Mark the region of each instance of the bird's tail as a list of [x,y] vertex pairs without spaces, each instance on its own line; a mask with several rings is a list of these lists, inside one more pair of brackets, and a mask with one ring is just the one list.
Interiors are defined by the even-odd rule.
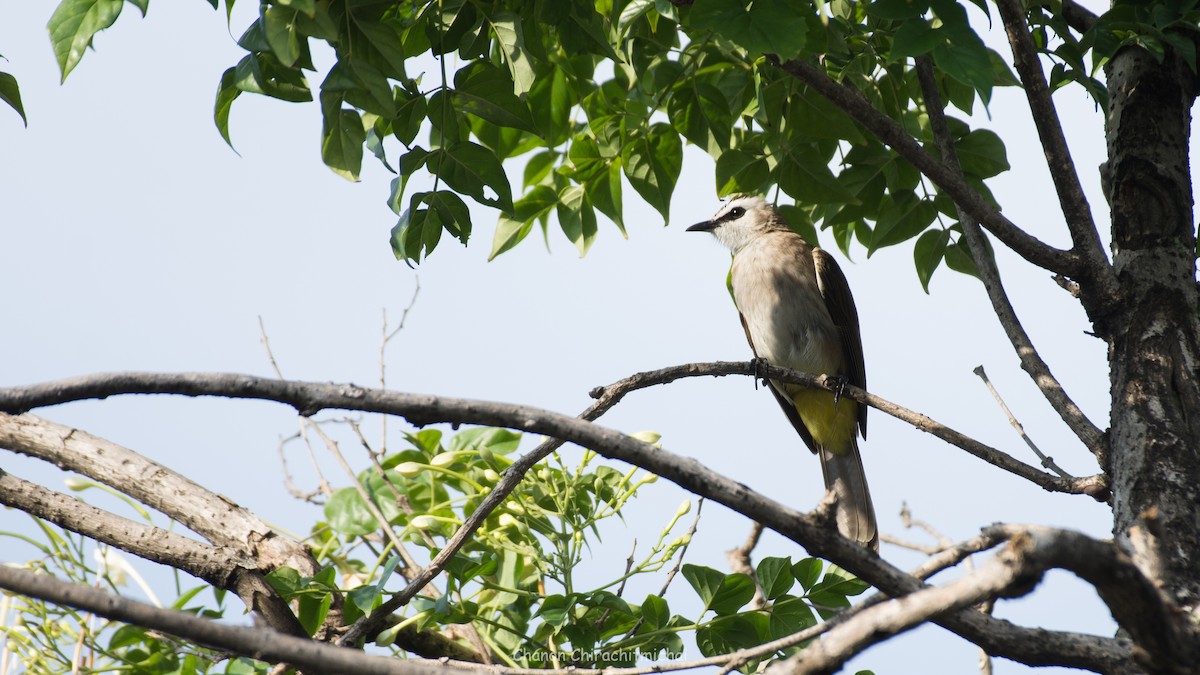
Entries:
[[838,530],[844,535],[878,552],[878,536],[876,518],[856,438],[845,453],[835,454],[822,448],[819,453],[826,489],[834,492],[837,498],[836,519]]

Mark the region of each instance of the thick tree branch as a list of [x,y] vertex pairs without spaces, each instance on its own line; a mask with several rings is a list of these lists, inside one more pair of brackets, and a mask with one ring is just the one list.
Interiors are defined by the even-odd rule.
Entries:
[[256,612],[275,630],[307,639],[307,634],[288,606],[258,571],[253,561],[237,550],[209,546],[175,533],[118,516],[61,493],[21,479],[0,469],[0,504],[18,509],[67,529],[151,561],[170,566],[192,575],[217,587],[234,591],[251,610]]
[[[917,591],[925,585],[825,526],[817,519],[759,495],[742,484],[711,471],[694,459],[678,456],[611,430],[570,417],[524,406],[367,390],[353,385],[306,384],[235,375],[199,375],[127,374],[85,378],[0,392],[0,408],[14,409],[127,392],[233,396],[283,401],[308,414],[331,407],[401,415],[421,423],[452,422],[513,427],[566,440],[658,474],[699,495],[717,501],[804,546],[811,554],[829,559],[894,597]],[[969,609],[937,616],[934,621],[997,655],[1033,665],[1060,665],[1107,671],[1128,660],[1128,647],[1120,641],[1092,636],[1025,629]],[[751,363],[688,365],[660,375],[664,381],[697,374],[755,374]],[[757,375],[814,386],[820,379],[782,369],[758,367]],[[849,387],[846,394],[869,403],[876,398]]]
[[1096,323],[1104,324],[1103,315],[1094,312],[1110,312],[1117,299],[1117,285],[1114,273],[1108,261],[1072,158],[1025,16],[1025,10],[1019,0],[995,0],[1007,34],[1014,60],[1045,155],[1047,164],[1073,244],[1073,250],[1078,254],[1086,268],[1082,281],[1090,315]]
[[898,122],[875,109],[868,99],[857,90],[836,82],[815,66],[800,60],[782,62],[770,54],[771,61],[785,72],[811,87],[889,146],[927,177],[1007,246],[1029,262],[1051,271],[1075,278],[1081,270],[1083,262],[1075,252],[1056,249],[1033,237],[1007,219],[957,174],[924,150]]
[[179,522],[217,546],[242,550],[255,559],[261,570],[268,571],[280,566],[290,566],[306,576],[313,576],[320,569],[306,547],[274,533],[268,525],[230,500],[131,450],[91,434],[30,415],[15,416],[0,414],[0,447],[43,460],[110,486],[159,511]]
[[[1100,460],[1105,457],[1107,445],[1105,437],[1066,393],[1038,352],[1020,322],[1004,290],[998,269],[975,219],[958,205],[960,223],[994,311],[1018,356],[1022,367],[1031,377],[1053,408],[1087,448]],[[932,129],[945,163],[951,172],[961,176],[962,172],[946,121],[931,62],[928,57],[919,57],[917,61],[917,70]]]
[[[506,426],[569,441],[602,452],[604,434],[628,437],[580,421],[598,417],[631,391],[688,377],[738,375],[768,378],[814,388],[827,388],[822,377],[769,365],[756,367],[752,362],[718,362],[681,365],[637,374],[590,393],[600,399],[578,418],[520,405],[368,389],[351,384],[315,383],[276,380],[247,375],[211,373],[118,373],[98,374],[35,385],[0,389],[0,411],[17,412],[74,401],[124,394],[169,394],[189,396],[216,396],[276,401],[292,406],[305,417],[330,408],[398,415],[419,426],[442,422]],[[1055,476],[979,442],[932,419],[850,385],[843,387],[846,395],[916,427],[1047,490],[1103,498],[1108,488],[1104,475],[1067,479]],[[4,418],[0,416],[0,447],[6,444]],[[106,483],[104,479],[72,466],[74,470]],[[123,448],[142,463],[154,464]],[[58,464],[62,458],[40,457]],[[204,490],[188,480],[193,489]]]
[[[1188,673],[1200,656],[1200,632],[1176,614],[1176,610],[1148,578],[1141,574],[1126,555],[1110,542],[1100,542],[1077,532],[1034,526],[1004,525],[986,529],[985,536],[1008,538],[1008,545],[976,571],[943,587],[928,587],[901,598],[873,606],[828,631],[823,638],[795,656],[772,667],[768,673],[824,674],[836,672],[846,661],[869,646],[921,624],[942,613],[997,598],[1022,596],[1032,591],[1049,569],[1062,568],[1073,572],[1093,585],[1107,602],[1121,626],[1130,632],[1138,646],[1136,654],[1152,672]],[[1148,660],[1151,653],[1160,660]]]
[[1063,0],[1062,5],[1062,9],[1063,15],[1069,26],[1079,33],[1084,33],[1094,25],[1098,18],[1094,13],[1082,6],[1075,0]]
[[85,586],[62,582],[48,575],[0,565],[0,587],[13,592],[90,612],[109,619],[146,627],[217,649],[272,663],[284,663],[314,672],[337,673],[354,673],[362,675],[463,675],[472,671],[427,661],[395,659],[337,647],[305,638],[295,637],[264,628],[221,624],[183,612],[158,608]]

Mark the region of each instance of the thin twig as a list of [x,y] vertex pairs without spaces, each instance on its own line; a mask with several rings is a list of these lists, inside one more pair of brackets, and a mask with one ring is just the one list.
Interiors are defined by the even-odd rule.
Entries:
[[[1006,293],[984,235],[978,225],[979,219],[956,199],[960,225],[994,311],[1017,354],[1023,368],[1033,380],[1052,407],[1091,453],[1098,458],[1105,456],[1107,444],[1104,435],[1067,394],[1037,351],[1019,319]],[[954,174],[961,177],[962,171],[944,113],[931,58],[926,55],[916,58],[916,68],[932,130],[945,166]]]
[[988,377],[982,365],[978,365],[973,371],[984,383],[995,399],[1007,417],[1009,422],[1025,442],[1039,459],[1042,466],[1054,472],[1064,478],[1070,479],[1075,477],[1056,464],[1052,457],[1047,456],[1041,451],[1024,430],[1023,426],[1015,417],[1001,396]]
[[[416,276],[414,289],[408,305],[403,309],[399,323],[394,330],[389,331],[386,306],[382,311],[382,333],[379,351],[379,364],[380,374],[379,383],[381,389],[387,389],[386,368],[386,352],[390,342],[404,329],[409,314],[415,305],[421,289],[419,276]],[[381,452],[387,452],[387,425],[388,421],[385,416],[381,422],[381,435],[380,444]]]

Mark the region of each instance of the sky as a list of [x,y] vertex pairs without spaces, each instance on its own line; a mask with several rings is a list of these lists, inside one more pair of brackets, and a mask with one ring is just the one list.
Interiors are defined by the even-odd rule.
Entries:
[[[386,205],[390,174],[368,159],[359,184],[337,177],[319,161],[319,107],[242,95],[232,110],[233,152],[221,139],[211,119],[219,75],[242,56],[219,13],[203,2],[154,3],[144,21],[130,5],[62,86],[45,28],[53,3],[0,2],[0,68],[18,77],[30,126],[9,110],[0,110],[0,364],[0,387],[106,371],[216,371],[274,375],[260,338],[260,318],[282,371],[290,379],[378,384],[382,312],[395,323],[420,283],[415,305],[387,354],[388,386],[397,390],[515,402],[575,415],[592,402],[586,392],[640,371],[690,362],[747,359],[751,355],[724,286],[729,254],[709,237],[683,231],[718,209],[711,159],[689,147],[667,225],[626,186],[627,240],[607,222],[586,259],[552,227],[548,248],[535,237],[488,263],[495,212],[474,209],[475,237],[466,248],[447,238],[416,270],[396,261],[386,241],[395,218]],[[866,256],[861,246],[838,258],[858,302],[870,390],[1036,465],[972,369],[981,364],[1035,442],[1070,473],[1088,476],[1097,468],[1020,368],[978,282],[941,268],[925,295],[913,271],[911,242]],[[284,529],[305,531],[320,512],[287,496],[276,447],[297,428],[294,411],[273,403],[169,397],[119,397],[48,408],[37,413],[130,447],[218,491]],[[903,530],[901,504],[957,541],[994,522],[1041,523],[1110,536],[1110,512],[1087,497],[1048,493],[875,411],[863,452],[883,533],[930,544],[921,532]],[[819,469],[769,395],[746,378],[692,379],[632,394],[600,422],[628,433],[648,429],[662,433],[664,446],[799,509],[811,509],[822,495]],[[1107,427],[1108,385],[1104,345],[1090,336],[1083,311],[1041,271],[1000,250],[998,257],[1009,294],[1034,343],[1076,401],[1100,428]],[[1011,221],[1053,245],[1069,244],[1022,93],[1005,88],[973,123],[995,129],[1006,141],[1013,170],[989,183]],[[1088,587],[1058,571],[1027,599],[1000,603],[995,614],[1026,625],[1111,635],[1109,614]],[[977,649],[937,627],[927,627],[872,648],[846,667],[879,672],[962,673],[976,669]],[[685,495],[661,480],[647,489],[584,566],[605,578],[622,565],[633,537],[651,541]],[[1096,170],[1104,158],[1103,117],[1081,93],[1066,89],[1055,96],[1097,222],[1108,222]],[[725,508],[707,504],[687,561],[727,570],[723,552],[741,543],[750,524]],[[2,469],[61,490],[62,473],[21,457],[0,453]],[[768,534],[755,555],[804,556],[794,544]],[[881,555],[902,567],[916,566],[923,556],[885,544]],[[24,514],[0,510],[0,531],[28,527]],[[252,19],[253,3],[240,3],[233,16],[234,36]],[[295,454],[289,466],[301,484],[314,480]],[[997,674],[1027,672],[1016,663],[996,661]],[[0,562],[30,557],[4,545]],[[646,579],[643,595],[662,580]]]

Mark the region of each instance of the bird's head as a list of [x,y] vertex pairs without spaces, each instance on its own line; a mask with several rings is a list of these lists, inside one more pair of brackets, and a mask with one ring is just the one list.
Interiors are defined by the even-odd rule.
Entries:
[[759,236],[774,230],[787,229],[776,209],[759,196],[745,195],[735,195],[729,199],[711,219],[688,227],[686,231],[711,232],[719,241],[736,254],[744,246]]

